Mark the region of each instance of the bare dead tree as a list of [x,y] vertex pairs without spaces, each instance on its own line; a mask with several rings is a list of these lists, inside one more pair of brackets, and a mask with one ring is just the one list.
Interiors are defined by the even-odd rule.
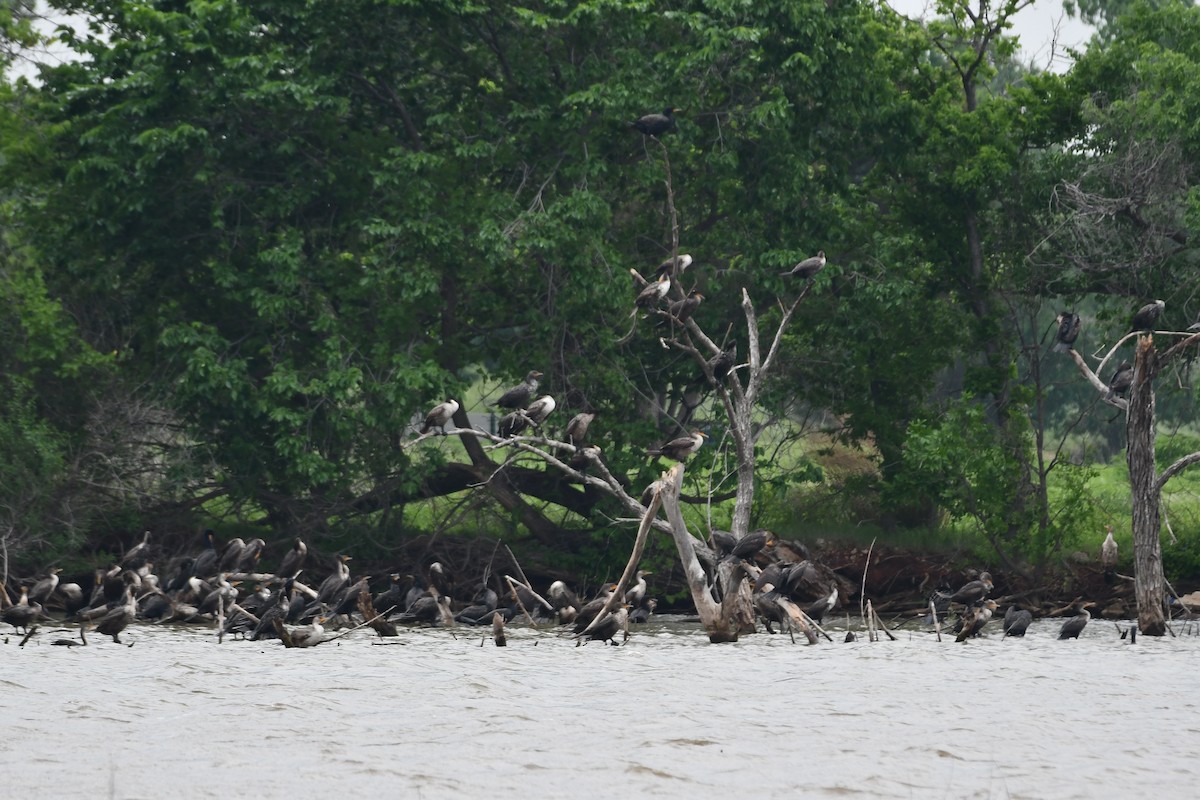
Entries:
[[[1184,337],[1161,354],[1154,348],[1154,334],[1129,334],[1114,346],[1094,372],[1074,348],[1068,351],[1083,376],[1099,392],[1104,401],[1126,411],[1127,456],[1132,504],[1131,522],[1135,565],[1135,593],[1138,609],[1138,627],[1143,634],[1158,636],[1166,634],[1165,603],[1165,586],[1161,548],[1161,497],[1163,488],[1168,481],[1188,466],[1200,462],[1200,451],[1184,456],[1159,473],[1155,461],[1156,426],[1154,381],[1161,369],[1180,356],[1186,348],[1200,344],[1200,334],[1160,332],[1160,335]],[[1133,378],[1127,399],[1116,397],[1096,374],[1130,336],[1137,336]]]

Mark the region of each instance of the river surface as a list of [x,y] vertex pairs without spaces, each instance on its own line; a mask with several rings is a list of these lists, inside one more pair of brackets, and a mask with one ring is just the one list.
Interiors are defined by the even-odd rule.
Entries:
[[1079,641],[1056,641],[1059,621],[1036,622],[1022,641],[992,634],[960,645],[923,632],[898,632],[899,641],[842,643],[793,644],[787,635],[745,635],[738,644],[710,645],[696,624],[669,622],[638,628],[625,646],[580,646],[555,631],[509,628],[509,647],[497,648],[476,630],[402,630],[397,644],[383,646],[365,629],[310,649],[285,649],[277,642],[217,641],[211,629],[133,626],[121,637],[131,648],[93,634],[88,647],[54,647],[48,626],[19,649],[19,635],[0,643],[0,784],[4,798],[131,798],[570,797],[648,797],[1079,798],[1195,798],[1200,787],[1199,635],[1123,642],[1110,622],[1092,620]]

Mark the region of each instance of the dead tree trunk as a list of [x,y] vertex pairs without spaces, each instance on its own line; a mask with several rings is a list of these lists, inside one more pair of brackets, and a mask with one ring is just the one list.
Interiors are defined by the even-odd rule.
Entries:
[[661,478],[661,498],[695,607],[709,637],[711,643],[737,642],[742,619],[747,615],[753,620],[753,607],[743,607],[746,603],[738,598],[749,594],[735,590],[745,583],[745,571],[738,570],[731,585],[735,589],[727,592],[724,603],[717,603],[713,596],[707,577],[695,553],[694,539],[686,526],[679,504],[679,496],[684,471],[682,464],[677,464]]
[[1164,600],[1164,582],[1160,538],[1161,525],[1159,504],[1160,500],[1155,459],[1155,398],[1153,382],[1157,369],[1156,355],[1152,336],[1140,336],[1136,350],[1133,385],[1129,389],[1127,420],[1127,458],[1131,489],[1132,513],[1132,531],[1135,559],[1135,592],[1138,610],[1138,626],[1143,634],[1158,636],[1165,635]]

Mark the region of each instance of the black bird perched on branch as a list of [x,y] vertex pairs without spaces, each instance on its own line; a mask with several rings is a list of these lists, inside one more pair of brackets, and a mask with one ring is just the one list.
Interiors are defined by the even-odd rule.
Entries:
[[731,343],[729,347],[721,353],[708,360],[708,364],[713,374],[714,379],[718,382],[723,382],[729,375],[736,363],[737,353],[737,347],[736,343]]
[[1080,332],[1081,326],[1081,318],[1076,314],[1069,311],[1063,311],[1055,318],[1058,325],[1055,344],[1053,348],[1054,352],[1067,352],[1071,350]]
[[1060,640],[1069,639],[1073,638],[1077,639],[1084,628],[1087,624],[1090,618],[1090,613],[1087,609],[1095,604],[1088,602],[1084,603],[1078,605],[1077,615],[1066,621],[1061,628],[1058,638]]
[[1133,383],[1133,366],[1128,362],[1123,362],[1111,376],[1109,384],[1109,397],[1116,396],[1124,397]]
[[524,409],[530,402],[538,387],[539,379],[543,376],[542,372],[534,370],[527,373],[524,382],[507,390],[492,405],[510,409]]
[[819,624],[822,622],[824,617],[837,603],[839,591],[836,585],[832,590],[829,595],[814,602],[804,609],[806,615]]
[[192,569],[192,574],[199,578],[204,579],[211,577],[216,574],[219,564],[220,556],[216,549],[215,532],[211,529],[204,530],[205,546],[200,555],[196,556]]
[[662,113],[653,113],[647,114],[628,124],[644,135],[657,137],[677,129],[674,115],[679,109],[672,107],[666,107]]
[[297,536],[293,541],[293,546],[284,556],[275,575],[284,580],[296,578],[304,567],[307,554],[307,545]]
[[817,255],[802,260],[789,270],[779,274],[784,275],[789,275],[797,278],[806,280],[814,278],[826,265],[826,258],[823,250],[819,250]]
[[419,433],[424,434],[438,428],[441,434],[445,436],[445,426],[459,409],[460,404],[452,398],[448,398],[447,400],[437,405],[427,413]]
[[693,262],[693,257],[689,254],[681,254],[677,256],[669,258],[659,264],[655,271],[655,275],[656,279],[665,274],[673,279],[678,278]]
[[1136,331],[1152,332],[1155,324],[1165,309],[1165,304],[1163,300],[1157,300],[1140,308],[1133,318],[1132,326],[1131,330]]
[[627,639],[628,635],[628,627],[629,611],[627,605],[623,605],[603,619],[596,627],[586,634],[586,639],[618,645],[615,639],[618,633],[624,632]]
[[508,413],[500,419],[497,426],[497,434],[503,438],[510,438],[521,434],[532,425],[532,421],[523,410],[518,410]]
[[1010,605],[1005,615],[1003,623],[1003,631],[1005,636],[1023,637],[1032,621],[1032,613],[1023,609],[1019,609],[1014,605]]
[[691,290],[686,298],[672,302],[668,308],[668,312],[675,321],[681,324],[686,322],[704,300],[704,296],[697,290]]
[[765,547],[774,544],[774,538],[772,533],[765,529],[758,529],[747,534],[739,539],[732,549],[731,554],[736,557],[744,559],[752,557]]

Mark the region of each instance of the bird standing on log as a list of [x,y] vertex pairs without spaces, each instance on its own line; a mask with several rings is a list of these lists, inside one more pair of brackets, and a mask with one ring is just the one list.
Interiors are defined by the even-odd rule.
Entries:
[[1053,348],[1054,352],[1067,352],[1071,350],[1080,332],[1081,326],[1081,320],[1078,315],[1069,311],[1063,311],[1055,318],[1058,325],[1056,336],[1056,342]]
[[652,448],[647,450],[647,454],[651,456],[663,456],[678,462],[684,462],[691,455],[700,449],[706,436],[703,432],[697,430],[688,435],[682,436],[671,440],[659,448]]
[[445,426],[459,409],[461,405],[451,397],[437,405],[427,413],[420,433],[425,434],[437,427],[441,434],[445,435]]
[[1152,333],[1155,325],[1165,308],[1165,302],[1162,300],[1157,300],[1144,306],[1134,315],[1131,330]]
[[652,113],[644,115],[628,125],[644,135],[657,138],[666,133],[676,131],[677,127],[674,115],[679,109],[672,107],[666,107],[662,113]]
[[543,373],[535,370],[527,373],[524,382],[507,390],[493,405],[514,410],[526,408],[533,397]]
[[304,567],[307,554],[307,545],[297,536],[293,541],[293,546],[284,556],[276,573],[277,577],[283,580],[296,578]]
[[823,250],[819,250],[817,255],[802,260],[789,270],[779,274],[784,275],[789,275],[795,278],[806,280],[814,278],[826,265],[826,257]]
[[997,603],[991,599],[983,601],[980,605],[971,607],[961,620],[962,626],[956,638],[956,642],[962,642],[969,638],[978,636],[992,616],[997,607]]
[[1023,637],[1032,621],[1032,614],[1027,610],[1019,609],[1014,605],[1010,605],[1005,615],[1003,622],[1003,631],[1005,636],[1019,637]]

